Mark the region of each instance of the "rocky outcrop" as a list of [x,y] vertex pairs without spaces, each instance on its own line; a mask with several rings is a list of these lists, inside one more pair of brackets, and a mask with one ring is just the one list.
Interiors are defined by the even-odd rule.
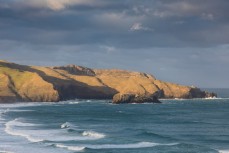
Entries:
[[66,71],[71,74],[76,75],[82,75],[91,76],[95,76],[95,74],[93,70],[89,68],[84,67],[75,65],[69,65],[65,66],[53,67],[53,69],[65,70]]
[[204,91],[201,91],[199,88],[193,87],[192,89],[191,87],[190,93],[187,98],[204,98],[202,97],[209,98],[213,98],[218,96],[216,95],[218,94]]
[[217,94],[212,92],[208,92],[204,91],[204,97],[207,98],[216,98],[217,96]]
[[125,93],[123,94],[119,93],[113,96],[113,98],[112,103],[117,104],[133,103],[161,103],[158,99],[157,95],[139,95],[131,93]]
[[102,70],[94,69],[73,65],[54,67],[50,67],[28,66],[15,64],[4,61],[0,61],[0,102],[30,101],[56,101],[73,99],[77,98],[94,99],[112,99],[116,93],[126,94],[132,93],[139,102],[146,101],[150,101],[149,95],[157,95],[156,98],[204,98],[217,96],[215,94],[206,92],[194,87],[184,86],[158,80],[152,75],[144,73],[113,69],[109,70]]

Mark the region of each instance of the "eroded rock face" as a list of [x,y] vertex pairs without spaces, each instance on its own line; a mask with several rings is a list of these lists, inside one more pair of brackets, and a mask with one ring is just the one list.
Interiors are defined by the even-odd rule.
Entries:
[[131,93],[125,93],[123,94],[119,93],[113,96],[113,98],[112,103],[117,104],[133,103],[162,103],[157,99],[159,98],[155,95],[139,95]]
[[205,93],[205,98],[216,98],[217,96],[217,94],[212,92],[208,92],[204,91]]
[[215,93],[213,93],[205,91],[201,91],[199,88],[193,87],[192,89],[191,87],[189,94],[187,98],[213,98],[217,97],[217,94]]
[[53,67],[53,69],[65,70],[66,71],[71,74],[76,75],[80,75],[91,76],[95,76],[95,74],[93,70],[89,68],[84,67],[75,65],[69,65],[65,66]]
[[28,66],[11,63],[4,61],[0,61],[0,102],[29,101],[37,101],[41,102],[50,101],[59,101],[79,98],[88,99],[112,99],[115,94],[119,93],[123,94],[120,101],[135,102],[149,102],[156,100],[152,98],[156,93],[156,98],[203,98],[216,97],[216,94],[206,92],[194,87],[184,86],[158,80],[152,75],[144,73],[121,70],[97,70],[74,65],[55,67],[50,67]]

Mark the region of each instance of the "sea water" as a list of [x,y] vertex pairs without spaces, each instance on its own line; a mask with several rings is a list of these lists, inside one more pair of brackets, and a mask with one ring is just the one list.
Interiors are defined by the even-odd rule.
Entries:
[[172,100],[162,100],[163,104],[127,104],[119,105],[111,104],[109,100],[77,100],[55,103],[30,103],[0,104],[0,153],[74,153],[72,152],[99,153],[229,153],[229,89],[214,89],[218,94],[220,98],[210,99],[202,99],[184,100],[180,99]]

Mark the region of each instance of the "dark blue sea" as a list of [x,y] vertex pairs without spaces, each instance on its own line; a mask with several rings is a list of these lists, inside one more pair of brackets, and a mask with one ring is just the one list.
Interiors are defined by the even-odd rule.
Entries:
[[229,153],[229,89],[210,89],[208,90],[217,92],[219,98],[211,99],[202,99],[184,100],[180,99],[174,100],[161,100],[163,104],[131,104],[115,105],[106,100],[77,100],[55,103],[29,103],[7,104],[0,104],[0,153],[75,153],[79,152],[88,153]]

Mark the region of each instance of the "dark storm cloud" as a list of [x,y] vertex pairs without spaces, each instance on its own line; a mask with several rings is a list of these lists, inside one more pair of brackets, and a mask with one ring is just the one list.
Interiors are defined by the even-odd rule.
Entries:
[[[160,78],[165,79],[165,77],[169,78],[173,81],[179,83],[184,75],[182,83],[193,84],[200,84],[203,86],[214,86],[208,83],[217,80],[217,75],[211,75],[209,82],[204,79],[204,74],[210,76],[211,72],[219,73],[218,71],[222,72],[221,80],[225,80],[224,76],[229,75],[228,70],[224,67],[220,69],[221,65],[228,64],[229,55],[228,51],[229,35],[229,0],[191,0],[133,0],[0,0],[0,56],[5,59],[25,64],[44,65],[57,65],[73,63],[78,64],[95,67],[115,68],[120,68],[145,71],[156,74]],[[197,82],[191,82],[191,77],[198,76]],[[222,81],[220,86],[226,86]],[[174,74],[167,77],[168,74]]]
[[[80,44],[103,43],[114,44],[115,46],[128,48],[137,47],[180,46],[203,46],[224,44],[229,42],[228,27],[228,12],[229,2],[221,0],[217,1],[209,0],[208,2],[204,1],[178,1],[174,0],[166,1],[149,1],[145,0],[141,1],[130,1],[126,0],[120,1],[90,0],[86,1],[74,0],[70,1],[66,0],[40,0],[42,1],[28,0],[19,1],[11,0],[1,0],[0,11],[0,26],[1,39],[20,40],[29,40],[33,43],[42,43]],[[140,27],[130,30],[134,24],[140,24]],[[211,38],[217,33],[221,33],[215,38]],[[23,33],[27,33],[29,28],[29,35],[25,36]],[[51,38],[56,36],[60,38]],[[12,30],[13,34],[9,34]],[[138,42],[137,46],[135,44]]]
[[[211,35],[212,28],[214,33],[222,33],[222,30],[226,31],[227,22],[222,18],[227,18],[226,14],[228,3],[227,1],[210,1],[207,3],[203,1],[128,1],[87,1],[72,1],[72,3],[63,0],[56,3],[46,3],[53,0],[40,1],[40,3],[31,1],[10,1],[2,1],[0,10],[1,22],[7,23],[6,28],[2,28],[8,35],[7,31],[15,30],[15,32],[9,39],[17,40],[16,34],[23,40],[22,33],[27,31],[27,27],[31,29],[29,38],[25,38],[26,42],[28,40],[38,43],[44,43],[44,41],[48,43],[78,44],[87,43],[111,43],[117,46],[124,47],[136,47],[134,44],[138,43],[138,47],[176,46],[201,45],[205,46],[218,44],[228,42],[228,35],[219,36],[216,40],[212,39],[208,39]],[[151,30],[137,29],[130,31],[130,27],[137,23],[142,24],[145,29],[153,29]],[[49,35],[55,35],[54,33],[61,38],[50,41]],[[36,36],[43,40],[41,42],[36,39]],[[82,37],[79,41],[79,36]]]

